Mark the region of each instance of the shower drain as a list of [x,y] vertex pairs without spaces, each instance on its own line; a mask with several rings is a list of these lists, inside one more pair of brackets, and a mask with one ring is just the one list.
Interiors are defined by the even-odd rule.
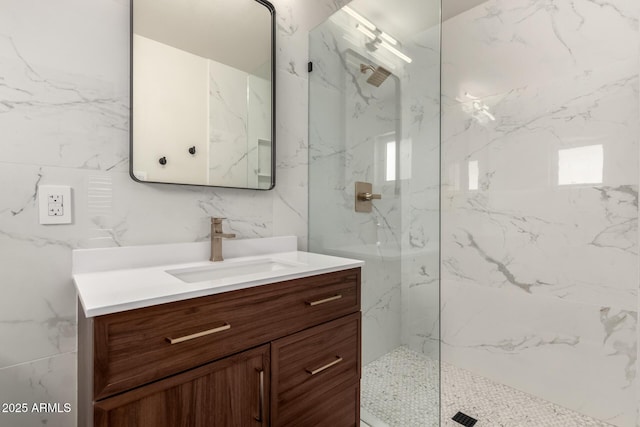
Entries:
[[477,419],[476,419],[465,414],[461,412],[458,412],[457,414],[452,417],[452,420],[466,427],[472,427],[477,423]]

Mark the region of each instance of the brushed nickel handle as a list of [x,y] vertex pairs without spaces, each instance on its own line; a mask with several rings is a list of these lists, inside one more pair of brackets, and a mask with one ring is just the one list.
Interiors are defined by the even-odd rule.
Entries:
[[231,325],[228,323],[223,324],[225,325],[215,328],[189,335],[177,338],[173,338],[167,337],[166,341],[173,345],[179,343],[201,337],[223,331],[230,329]]
[[336,365],[341,362],[342,362],[343,358],[339,356],[336,356],[336,360],[333,361],[321,367],[314,370],[306,369],[306,372],[313,376],[331,367]]
[[381,194],[372,193],[368,192],[364,192],[362,193],[358,193],[358,199],[362,201],[370,201],[374,199],[382,199]]
[[306,304],[310,306],[314,306],[318,305],[337,300],[342,298],[342,294],[337,294],[337,295],[327,298],[321,300],[313,301],[307,301]]
[[258,370],[259,374],[259,415],[254,419],[261,423],[263,422],[264,412],[265,397],[264,388],[264,370],[260,369]]

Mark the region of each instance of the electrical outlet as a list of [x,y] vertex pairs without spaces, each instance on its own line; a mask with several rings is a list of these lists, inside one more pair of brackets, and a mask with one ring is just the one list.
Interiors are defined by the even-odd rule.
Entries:
[[48,195],[48,203],[51,204],[59,204],[63,203],[63,196],[60,194],[52,194]]
[[63,207],[61,204],[49,204],[48,209],[48,216],[63,216],[64,212]]
[[72,222],[71,213],[71,187],[67,186],[51,185],[40,185],[38,188],[39,214],[40,224],[68,224]]

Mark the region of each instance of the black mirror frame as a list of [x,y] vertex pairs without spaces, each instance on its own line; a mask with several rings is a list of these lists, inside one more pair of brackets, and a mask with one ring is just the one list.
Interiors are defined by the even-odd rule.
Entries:
[[150,184],[186,185],[190,186],[239,189],[246,190],[267,191],[275,188],[276,170],[276,37],[276,13],[274,5],[266,0],[253,0],[267,8],[271,16],[271,120],[271,179],[270,186],[264,189],[256,188],[223,186],[204,184],[176,183],[139,180],[133,173],[133,126],[134,118],[132,105],[133,105],[133,16],[133,4],[135,0],[129,0],[130,14],[129,70],[130,74],[129,79],[129,155],[129,175],[135,181],[141,183]]

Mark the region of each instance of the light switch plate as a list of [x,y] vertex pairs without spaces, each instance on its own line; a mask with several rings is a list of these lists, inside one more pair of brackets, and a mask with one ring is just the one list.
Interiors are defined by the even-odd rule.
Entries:
[[39,185],[38,190],[39,220],[40,224],[70,224],[72,221],[72,211],[71,186],[51,185]]

